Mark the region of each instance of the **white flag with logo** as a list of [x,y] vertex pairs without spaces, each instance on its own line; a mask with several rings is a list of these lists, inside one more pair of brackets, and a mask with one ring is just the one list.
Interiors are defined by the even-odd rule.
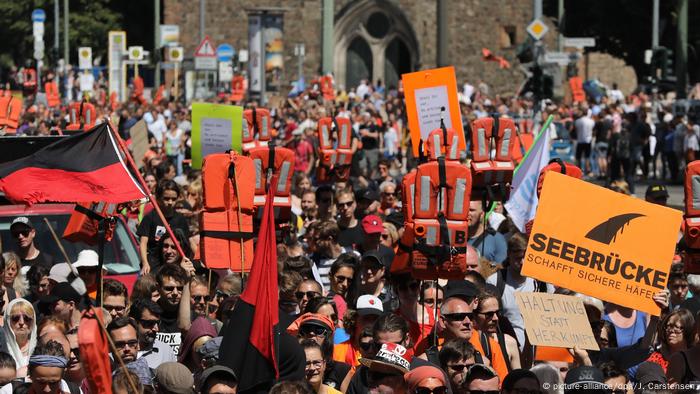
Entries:
[[505,206],[513,222],[521,232],[525,232],[525,224],[534,218],[538,204],[537,189],[537,184],[540,171],[547,165],[550,159],[549,151],[550,141],[550,134],[546,129],[538,137],[533,144],[524,160],[516,170],[511,188],[510,197]]

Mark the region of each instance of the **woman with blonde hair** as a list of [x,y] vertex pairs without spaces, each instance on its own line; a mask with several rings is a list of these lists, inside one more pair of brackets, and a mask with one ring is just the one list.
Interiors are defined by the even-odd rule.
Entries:
[[5,301],[9,302],[16,297],[24,297],[28,292],[28,284],[21,272],[22,265],[20,257],[15,252],[6,252],[2,254],[2,256],[5,262],[5,267],[3,279],[3,284],[6,289],[10,288],[14,289],[15,296],[11,296],[12,291],[8,291],[7,294],[12,297]]
[[4,317],[5,324],[2,328],[8,351],[15,361],[17,366],[17,378],[27,376],[29,359],[37,343],[37,337],[36,314],[32,305],[28,300],[18,298],[11,301],[5,310]]

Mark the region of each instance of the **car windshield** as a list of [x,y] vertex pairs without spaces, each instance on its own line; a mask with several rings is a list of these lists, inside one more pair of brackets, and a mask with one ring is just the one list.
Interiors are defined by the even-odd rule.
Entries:
[[[104,266],[110,274],[128,274],[137,272],[139,268],[139,256],[136,248],[130,237],[126,228],[121,220],[117,220],[113,238],[110,242],[105,243],[104,252]],[[63,262],[65,259],[52,237],[43,218],[47,218],[59,237],[61,237],[70,217],[68,214],[26,215],[36,227],[37,233],[35,240],[35,244],[40,251],[50,254],[56,262]],[[0,233],[2,240],[3,250],[9,250],[16,251],[16,243],[10,232],[10,225],[15,216],[10,217],[0,217]],[[99,250],[97,245],[93,246],[82,243],[73,243],[61,238],[61,242],[72,263],[76,261],[78,253],[85,249]]]

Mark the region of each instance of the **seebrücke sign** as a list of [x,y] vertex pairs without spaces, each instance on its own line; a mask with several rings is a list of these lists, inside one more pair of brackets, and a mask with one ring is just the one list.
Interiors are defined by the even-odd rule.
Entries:
[[665,289],[682,218],[682,212],[618,193],[559,173],[549,172],[546,176],[528,245],[522,270],[525,275],[604,300],[657,315],[659,311],[652,299],[653,294]]

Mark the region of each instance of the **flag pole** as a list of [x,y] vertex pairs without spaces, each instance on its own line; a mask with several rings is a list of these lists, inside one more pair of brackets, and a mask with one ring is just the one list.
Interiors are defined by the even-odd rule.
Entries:
[[155,211],[158,215],[172,240],[176,248],[184,260],[186,256],[178,240],[175,236],[169,224],[145,182],[124,142],[117,132],[110,120],[107,117],[107,121],[110,130],[118,143],[123,153],[127,160],[127,162],[133,171],[144,191],[148,194],[148,199]]
[[[532,144],[514,170],[513,177],[516,174],[521,166],[529,156],[535,146],[539,140],[544,134],[553,120],[554,116],[550,114],[549,116],[535,138]],[[484,220],[485,222],[496,207],[496,203],[492,201],[490,208],[486,214]]]

